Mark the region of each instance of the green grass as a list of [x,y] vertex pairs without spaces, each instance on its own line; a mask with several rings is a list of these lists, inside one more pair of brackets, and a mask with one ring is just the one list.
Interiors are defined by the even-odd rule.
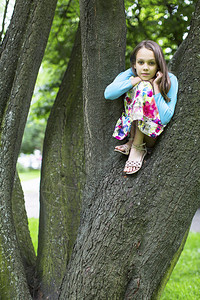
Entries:
[[30,169],[26,171],[21,172],[23,171],[19,171],[19,177],[21,181],[25,181],[37,178],[40,176],[40,170],[30,170]]
[[[184,249],[176,266],[173,271],[171,276],[167,284],[163,294],[161,300],[200,300],[200,233],[194,233],[190,232],[187,239]],[[39,219],[31,218],[29,220],[29,227],[35,251],[37,253],[38,228]]]
[[28,221],[30,233],[32,240],[35,251],[36,255],[37,254],[38,240],[38,233],[39,223],[39,219],[35,218],[29,218]]
[[163,293],[161,300],[200,300],[200,233],[194,233],[190,232],[187,239],[184,249],[176,266],[175,267]]

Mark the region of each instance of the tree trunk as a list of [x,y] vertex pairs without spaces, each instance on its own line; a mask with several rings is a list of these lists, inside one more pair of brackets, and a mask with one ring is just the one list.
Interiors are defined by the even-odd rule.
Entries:
[[120,116],[122,108],[122,101],[110,102],[104,100],[103,95],[106,84],[114,78],[116,74],[124,69],[125,61],[125,53],[126,29],[124,5],[122,0],[102,1],[94,0],[88,1],[80,1],[80,10],[82,42],[83,71],[84,101],[85,144],[86,166],[87,180],[92,183],[92,189],[95,184],[96,178],[101,174],[105,167],[108,169],[111,167],[110,162],[112,161],[113,153],[112,151],[114,143],[111,137],[115,120]]
[[[106,84],[113,79],[109,70],[115,70],[120,67],[113,59],[120,61],[117,53],[118,45],[123,44],[119,29],[123,27],[124,17],[118,11],[121,7],[122,1],[92,1],[88,2],[80,0],[83,56],[83,85],[85,109],[86,157],[87,183],[87,191],[84,195],[83,212],[80,229],[64,281],[60,299],[158,299],[167,279],[175,264],[181,252],[192,218],[200,203],[199,198],[199,178],[198,171],[200,155],[199,154],[200,142],[198,138],[200,129],[199,82],[199,57],[200,42],[198,38],[200,29],[199,23],[200,1],[198,1],[189,36],[175,56],[179,61],[178,65],[174,64],[180,84],[178,102],[175,115],[156,145],[153,154],[147,158],[145,164],[139,172],[131,176],[122,176],[122,172],[126,159],[113,152],[111,138],[111,131],[117,118],[116,113],[119,105],[118,101],[105,103],[102,94]],[[112,47],[112,56],[106,51]],[[100,43],[100,35],[104,37]],[[112,17],[112,31],[110,28]],[[117,22],[115,17],[117,12]],[[110,44],[106,47],[109,40]]]
[[1,89],[0,125],[1,123],[0,134],[0,201],[1,210],[0,219],[0,289],[2,299],[30,299],[30,294],[28,288],[24,269],[16,235],[13,219],[11,200],[16,164],[32,95],[40,64],[43,56],[49,33],[57,1],[53,0],[49,1],[45,0],[31,1],[25,1],[20,0],[16,3],[13,16],[1,50],[0,65],[1,70],[0,75]]
[[81,56],[80,28],[78,28],[70,61],[62,82],[61,86],[49,118],[46,131],[44,144],[40,196],[40,219],[39,242],[37,266],[38,278],[40,283],[39,294],[37,296],[54,300],[59,297],[59,291],[70,255],[76,238],[80,220],[80,215],[82,192],[85,179],[84,164],[84,148],[83,125],[82,77]]

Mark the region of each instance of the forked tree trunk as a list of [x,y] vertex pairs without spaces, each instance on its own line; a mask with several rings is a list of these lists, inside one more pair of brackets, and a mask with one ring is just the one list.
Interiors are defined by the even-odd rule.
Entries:
[[26,279],[24,267],[19,245],[17,240],[13,217],[12,206],[11,201],[16,164],[25,125],[36,79],[47,41],[55,9],[57,0],[48,0],[26,1],[18,0],[16,3],[12,19],[1,49],[0,66],[0,85],[1,83],[0,96],[1,101],[0,108],[0,187],[0,205],[1,209],[0,220],[0,293],[2,299],[31,299]]
[[[110,72],[117,65],[113,60],[116,56],[116,51],[122,42],[119,28],[123,28],[118,24],[124,17],[117,12],[117,25],[115,15],[122,1],[88,1],[80,0],[83,56],[83,85],[85,109],[86,157],[87,178],[91,180],[87,183],[88,191],[84,196],[83,214],[79,233],[63,284],[61,299],[158,299],[164,285],[178,258],[187,235],[188,230],[194,214],[200,203],[199,196],[199,175],[198,171],[200,158],[199,151],[200,112],[199,97],[200,88],[199,57],[200,42],[198,38],[200,33],[200,1],[198,1],[189,36],[175,56],[174,66],[179,80],[179,91],[178,102],[175,115],[158,142],[151,157],[147,157],[147,161],[139,172],[131,176],[123,176],[122,172],[126,158],[114,153],[111,147],[111,132],[116,120],[116,105],[120,106],[119,100],[107,104],[103,98],[103,91],[106,85],[113,79]],[[112,31],[109,24],[112,15],[113,22]],[[112,49],[112,58],[106,49]],[[116,35],[119,39],[113,40]]]

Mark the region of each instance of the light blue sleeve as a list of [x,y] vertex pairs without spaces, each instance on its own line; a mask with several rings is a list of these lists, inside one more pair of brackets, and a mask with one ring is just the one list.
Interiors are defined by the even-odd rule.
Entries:
[[125,71],[121,73],[115,78],[113,82],[106,87],[104,94],[105,99],[113,100],[118,98],[132,88],[133,86],[131,83],[130,78],[131,76],[135,76],[132,70],[132,68],[130,68]]
[[171,82],[171,86],[169,91],[167,95],[170,99],[170,102],[167,103],[163,97],[160,93],[155,95],[154,96],[159,113],[162,124],[165,125],[170,121],[174,113],[175,107],[177,101],[178,85],[178,81],[176,77],[176,76],[171,73],[169,73],[170,80]]

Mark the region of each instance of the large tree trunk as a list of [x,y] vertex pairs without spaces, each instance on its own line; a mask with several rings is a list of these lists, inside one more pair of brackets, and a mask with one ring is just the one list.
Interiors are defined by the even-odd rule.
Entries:
[[40,283],[39,292],[38,296],[54,300],[59,297],[59,291],[70,255],[76,238],[80,220],[80,216],[82,192],[85,179],[84,160],[83,112],[82,89],[82,80],[80,28],[78,28],[70,61],[49,118],[46,131],[44,144],[40,196],[40,218],[39,243],[37,265],[38,278]]
[[[129,177],[121,175],[126,159],[112,152],[111,131],[117,118],[116,111],[120,105],[118,101],[114,103],[105,102],[102,94],[105,87],[112,79],[110,71],[119,67],[119,57],[117,53],[118,46],[123,43],[119,28],[123,28],[123,13],[119,13],[118,8],[123,10],[122,1],[92,1],[88,2],[80,0],[83,56],[83,85],[85,109],[86,157],[86,166],[88,182],[83,204],[83,214],[79,233],[63,284],[61,299],[157,299],[166,282],[166,278],[172,270],[182,249],[193,216],[200,203],[199,198],[199,179],[198,170],[200,157],[199,152],[200,142],[198,138],[200,129],[199,82],[199,57],[200,42],[198,38],[200,31],[200,1],[198,1],[189,36],[175,56],[179,61],[178,65],[174,64],[180,84],[178,102],[175,115],[158,142],[151,157],[147,157],[147,161],[139,172]],[[112,57],[107,50],[112,48]],[[111,31],[110,26],[111,17],[113,22]],[[118,64],[112,59],[118,59]],[[117,24],[115,16],[117,12]]]
[[16,231],[14,225],[11,200],[16,164],[32,95],[36,79],[47,41],[55,9],[57,0],[48,0],[26,1],[18,0],[16,3],[12,19],[1,49],[0,66],[0,81],[1,85],[0,94],[1,98],[0,113],[0,122],[1,126],[0,131],[0,183],[1,187],[0,192],[0,204],[1,208],[0,221],[0,291],[2,299],[30,299],[30,295],[26,279],[23,263],[16,236]]

